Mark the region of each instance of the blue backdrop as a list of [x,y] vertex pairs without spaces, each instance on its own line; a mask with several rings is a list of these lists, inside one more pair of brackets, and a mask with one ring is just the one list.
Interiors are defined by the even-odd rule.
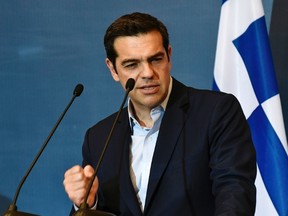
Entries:
[[[119,84],[115,84],[106,68],[103,41],[104,32],[109,24],[122,14],[136,11],[147,12],[161,19],[167,26],[169,30],[173,51],[172,55],[173,63],[172,75],[186,84],[199,88],[211,89],[221,1],[161,0],[121,0],[117,1],[107,0],[102,2],[94,0],[77,1],[73,0],[41,0],[37,1],[29,0],[0,0],[0,84],[1,88],[0,101],[0,138],[1,142],[0,159],[1,180],[0,187],[0,213],[4,212],[11,202],[18,184],[55,123],[72,96],[74,86],[78,83],[82,83],[85,88],[81,97],[77,98],[27,180],[20,193],[17,204],[19,210],[42,215],[68,215],[71,205],[62,185],[64,172],[73,165],[81,163],[81,146],[86,129],[105,116],[117,110],[123,97],[123,91]],[[268,24],[273,0],[264,0]]]

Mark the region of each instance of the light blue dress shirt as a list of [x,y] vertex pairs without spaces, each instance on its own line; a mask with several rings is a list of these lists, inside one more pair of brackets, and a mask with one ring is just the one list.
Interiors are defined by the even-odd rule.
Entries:
[[132,143],[130,147],[130,175],[140,206],[142,211],[143,211],[145,204],[146,195],[151,165],[155,147],[162,119],[164,112],[163,106],[159,106],[151,110],[150,115],[154,122],[153,127],[151,128],[142,127],[138,122],[132,115],[130,116],[131,122],[131,128],[133,132],[131,136],[132,140]]

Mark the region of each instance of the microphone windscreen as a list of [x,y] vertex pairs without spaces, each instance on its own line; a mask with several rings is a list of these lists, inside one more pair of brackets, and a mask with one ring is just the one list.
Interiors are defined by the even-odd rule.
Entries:
[[78,84],[75,88],[73,94],[74,95],[77,97],[80,96],[83,91],[84,87],[82,84]]
[[129,78],[126,83],[126,87],[125,85],[126,90],[127,90],[131,91],[134,87],[135,83],[135,80],[133,78]]

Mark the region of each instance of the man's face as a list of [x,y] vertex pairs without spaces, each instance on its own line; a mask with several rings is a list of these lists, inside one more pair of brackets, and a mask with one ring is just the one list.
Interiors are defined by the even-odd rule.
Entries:
[[163,102],[167,95],[170,81],[171,59],[171,48],[169,45],[168,51],[169,59],[163,46],[161,34],[155,30],[146,34],[141,34],[137,36],[126,36],[117,38],[114,43],[114,47],[118,56],[115,63],[116,69],[110,60],[106,58],[106,63],[115,81],[119,81],[125,90],[126,81],[132,77],[135,81],[135,87],[129,94],[135,109],[151,109],[157,106]]

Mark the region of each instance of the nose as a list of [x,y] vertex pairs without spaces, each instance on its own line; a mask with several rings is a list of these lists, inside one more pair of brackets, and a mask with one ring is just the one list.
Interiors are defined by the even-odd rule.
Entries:
[[144,78],[148,79],[152,78],[154,74],[154,70],[152,65],[148,62],[142,62],[142,69],[140,74],[141,78],[146,79]]

